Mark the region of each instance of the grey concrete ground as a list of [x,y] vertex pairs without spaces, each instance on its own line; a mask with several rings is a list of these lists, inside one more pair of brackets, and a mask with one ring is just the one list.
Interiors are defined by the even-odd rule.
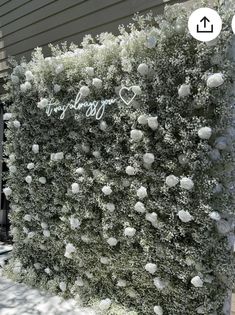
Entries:
[[95,315],[95,312],[91,309],[85,308],[81,308],[77,306],[75,300],[64,300],[57,296],[52,296],[48,294],[43,293],[38,290],[30,288],[23,284],[15,283],[7,279],[0,276],[0,315]]

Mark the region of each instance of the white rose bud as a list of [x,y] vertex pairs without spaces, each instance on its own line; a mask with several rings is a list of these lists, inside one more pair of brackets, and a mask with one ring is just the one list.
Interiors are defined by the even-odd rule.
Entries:
[[178,94],[180,98],[181,97],[182,98],[190,95],[190,85],[184,84],[183,85],[182,84],[178,90]]
[[92,67],[86,67],[85,69],[87,74],[89,75],[87,76],[92,76],[90,77],[94,76],[94,68]]
[[17,120],[15,120],[14,119],[13,124],[15,128],[20,128],[21,127],[21,123]]
[[109,309],[112,303],[112,302],[111,300],[107,298],[108,299],[101,300],[99,304],[99,306],[100,310],[105,311]]
[[220,214],[218,212],[214,211],[210,213],[209,216],[210,218],[216,221],[219,221],[221,218]]
[[131,176],[135,175],[136,171],[135,173],[135,168],[131,166],[127,166],[126,169],[126,175],[127,173],[130,177]]
[[49,102],[48,103],[48,99],[44,98],[40,100],[41,101],[37,103],[37,107],[41,109],[42,109],[48,106]]
[[46,237],[50,237],[50,231],[48,230],[43,230],[43,235]]
[[102,80],[98,78],[94,78],[92,81],[93,86],[98,89],[101,89],[102,87]]
[[134,207],[135,211],[137,211],[139,213],[144,213],[146,210],[144,204],[141,202],[137,202]]
[[118,242],[116,238],[112,237],[110,237],[107,241],[107,243],[111,246],[116,246]]
[[55,84],[53,88],[54,92],[57,93],[61,90],[61,86],[57,84]]
[[193,286],[199,288],[199,287],[203,287],[203,283],[202,279],[198,276],[193,277],[191,280],[191,284],[192,282]]
[[202,139],[207,140],[211,137],[212,133],[212,129],[209,127],[203,127],[199,129],[198,132],[198,136]]
[[44,222],[43,223],[42,221],[41,226],[43,229],[48,229],[48,224]]
[[137,191],[137,196],[141,199],[145,199],[143,198],[147,197],[147,189],[145,187],[141,186]]
[[148,74],[149,70],[149,68],[147,64],[143,63],[142,63],[138,66],[137,70],[142,76],[143,74],[143,76]]
[[3,189],[3,193],[4,193],[6,197],[10,196],[12,192],[12,189],[10,187],[6,187]]
[[169,187],[173,187],[177,185],[179,182],[179,181],[178,177],[177,177],[173,175],[168,175],[170,176],[167,176],[165,181],[167,186]]
[[46,182],[46,178],[45,177],[41,177],[40,176],[39,181],[41,184],[45,184]]
[[67,284],[65,282],[61,282],[60,281],[59,286],[62,292],[65,292],[67,287]]
[[85,97],[89,95],[90,94],[90,90],[88,86],[83,86],[80,88],[80,92],[83,97]]
[[25,73],[26,80],[28,81],[32,81],[34,78],[34,77],[31,71],[27,70]]
[[157,277],[153,279],[154,283],[154,284],[159,291],[163,290],[166,286],[166,283],[162,280],[159,278]]
[[148,120],[149,116],[147,115],[140,115],[138,118],[138,123],[142,125],[147,125],[148,124]]
[[131,133],[131,139],[136,142],[140,141],[143,137],[143,132],[140,130],[134,129],[136,130],[132,130]]
[[79,184],[77,183],[73,183],[71,186],[72,192],[73,194],[77,194],[79,191]]
[[181,188],[188,190],[190,190],[194,187],[194,183],[193,182],[190,178],[184,177],[180,180],[180,184]]
[[5,113],[3,116],[3,120],[6,121],[10,120],[12,118],[12,114],[10,113]]
[[154,306],[154,313],[157,315],[163,315],[163,310],[161,306],[157,305],[158,306]]
[[154,274],[157,270],[157,265],[152,263],[147,263],[145,266],[145,270],[151,274]]
[[27,177],[26,175],[25,181],[29,184],[31,184],[32,180],[32,178],[29,174]]
[[131,88],[134,94],[139,95],[141,95],[142,91],[140,87],[141,86],[132,86]]
[[216,73],[214,74],[209,76],[207,80],[207,86],[210,88],[215,88],[221,86],[224,82],[223,74],[221,73]]
[[106,187],[105,185],[102,189],[103,194],[107,196],[111,194],[112,192],[112,191],[111,187],[106,185]]
[[125,280],[121,279],[119,279],[117,283],[117,286],[120,287],[126,287],[127,284]]
[[34,168],[35,166],[35,164],[33,163],[28,163],[27,168],[28,169],[30,170]]
[[35,154],[39,153],[39,145],[37,144],[33,144],[32,146],[32,150]]
[[107,203],[106,206],[107,210],[111,212],[113,212],[115,209],[115,205],[112,203]]
[[127,227],[126,229],[125,227],[124,234],[125,236],[132,237],[135,235],[136,231],[136,229],[135,228]]
[[159,125],[158,121],[158,117],[149,117],[147,121],[148,125],[151,129],[155,131],[157,129]]
[[177,215],[178,215],[180,220],[185,223],[189,222],[193,220],[193,216],[191,216],[191,215],[188,211],[180,210]]
[[155,159],[153,154],[151,153],[146,153],[143,155],[143,159],[144,163],[147,163],[145,164],[151,165],[154,161]]

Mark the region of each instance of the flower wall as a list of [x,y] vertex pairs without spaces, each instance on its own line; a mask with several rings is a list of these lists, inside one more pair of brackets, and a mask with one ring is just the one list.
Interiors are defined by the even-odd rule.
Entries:
[[73,46],[52,47],[52,57],[44,58],[40,49],[36,49],[30,62],[16,65],[6,86],[11,105],[4,117],[8,125],[5,151],[9,172],[4,192],[11,202],[12,234],[14,238],[14,256],[4,270],[7,275],[35,286],[82,300],[87,305],[95,305],[97,314],[150,314],[165,315],[219,314],[226,313],[228,292],[232,288],[234,277],[232,245],[234,206],[234,140],[232,87],[233,83],[232,39],[231,20],[234,11],[218,8],[224,24],[222,33],[217,40],[206,44],[194,40],[187,32],[188,13],[181,4],[166,8],[164,16],[136,17],[127,30],[121,27],[118,37],[105,32],[94,38],[86,35],[80,48]]

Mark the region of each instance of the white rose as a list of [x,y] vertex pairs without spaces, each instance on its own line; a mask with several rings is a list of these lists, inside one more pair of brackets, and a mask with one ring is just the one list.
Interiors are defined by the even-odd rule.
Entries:
[[22,218],[26,221],[29,222],[31,222],[32,218],[31,215],[27,214]]
[[47,229],[48,228],[48,224],[44,222],[43,223],[42,221],[41,226],[43,229]]
[[221,86],[224,82],[223,74],[221,73],[216,73],[214,74],[209,76],[207,80],[207,86],[210,88],[215,88]]
[[25,73],[26,80],[28,81],[32,81],[34,78],[34,77],[31,71],[27,70]]
[[134,207],[135,211],[137,211],[139,213],[144,213],[146,210],[144,204],[141,202],[137,202]]
[[153,154],[151,153],[146,153],[143,155],[143,159],[144,163],[147,163],[145,164],[151,165],[154,161],[155,159]]
[[178,215],[180,220],[185,223],[189,222],[193,220],[193,216],[191,216],[191,215],[188,211],[180,210],[177,215]]
[[147,263],[145,266],[145,270],[151,274],[154,274],[157,270],[157,265],[152,263]]
[[66,282],[61,282],[60,281],[59,286],[62,292],[65,292],[67,287],[67,286]]
[[41,101],[37,103],[37,107],[41,109],[42,109],[48,106],[49,102],[48,99],[44,98],[40,100]]
[[80,223],[79,219],[72,217],[69,218],[71,229],[76,230],[74,229],[79,228],[81,223]]
[[112,237],[111,237],[107,239],[107,243],[111,246],[116,246],[118,242],[116,238]]
[[99,128],[101,129],[99,130],[105,131],[107,128],[107,123],[105,121],[101,121],[100,124]]
[[74,244],[68,243],[66,246],[65,254],[64,255],[65,257],[69,258],[73,257],[70,255],[76,251],[76,248],[72,245]]
[[147,115],[141,115],[137,118],[139,119],[137,120],[139,124],[144,125],[148,124],[148,120],[149,116]]
[[177,185],[179,181],[178,177],[177,177],[173,175],[168,175],[170,176],[167,176],[165,181],[167,186],[169,187],[173,187]]
[[91,77],[94,76],[94,68],[92,67],[86,67],[85,70],[89,77],[90,75]]
[[32,146],[32,150],[35,154],[39,153],[39,145],[37,144],[33,144]]
[[99,304],[99,306],[100,310],[105,311],[109,309],[112,303],[112,302],[111,300],[107,298],[108,299],[101,300]]
[[5,113],[3,116],[3,120],[6,121],[10,120],[12,118],[12,114],[10,113]]
[[108,264],[109,263],[109,259],[106,257],[101,257],[100,260],[101,263],[104,264]]
[[138,66],[137,70],[142,76],[143,74],[143,76],[148,74],[149,70],[149,68],[147,64],[143,63],[142,63]]
[[57,161],[62,160],[64,157],[64,153],[62,152],[58,152],[54,154],[54,160]]
[[98,78],[94,78],[92,81],[93,86],[98,89],[101,89],[102,87],[102,80]]
[[111,194],[112,192],[112,191],[111,187],[106,185],[106,187],[105,185],[102,189],[103,194],[106,195],[106,196]]
[[77,194],[79,191],[79,184],[77,183],[73,183],[71,186],[72,192],[73,194]]
[[12,165],[8,167],[10,168],[9,169],[10,173],[15,173],[17,170],[16,166]]
[[157,222],[157,214],[154,212],[150,213],[146,213],[145,217],[147,221],[151,222],[153,226],[155,226]]
[[127,227],[126,229],[125,227],[124,234],[125,236],[132,237],[135,235],[136,231],[136,229],[135,228]]
[[55,84],[53,88],[54,92],[57,93],[61,90],[61,86],[57,84]]
[[41,184],[45,184],[46,182],[46,178],[45,177],[41,177],[40,176],[39,181]]
[[188,190],[190,190],[194,187],[194,183],[193,182],[190,178],[184,177],[180,180],[180,184],[181,188]]
[[183,84],[183,86],[182,84],[178,90],[178,94],[180,98],[181,97],[182,98],[190,95],[190,85],[186,84]]
[[192,282],[193,286],[199,288],[199,287],[203,287],[203,283],[202,279],[198,276],[193,277],[191,280],[191,284]]
[[50,231],[48,230],[43,230],[43,235],[46,237],[50,237]]
[[26,82],[20,85],[20,90],[24,93],[31,89],[32,87],[31,83],[27,81]]
[[163,310],[161,306],[157,305],[158,306],[154,306],[154,313],[157,315],[163,315]]
[[27,165],[27,169],[31,170],[32,169],[36,166],[35,165],[34,163],[28,163]]
[[39,270],[41,268],[41,264],[39,263],[35,263],[34,266],[36,270]]
[[29,175],[25,177],[25,181],[29,184],[31,184],[32,180],[32,177]]
[[20,81],[18,76],[11,74],[11,79],[13,84],[15,85],[19,83],[19,81]]
[[127,173],[130,177],[131,176],[135,175],[136,171],[135,173],[135,168],[131,166],[127,166],[126,169],[126,175]]
[[136,142],[140,141],[143,137],[143,132],[140,130],[134,129],[136,130],[132,130],[131,133],[131,139]]
[[75,282],[76,285],[80,287],[84,286],[84,283],[81,277],[77,277],[76,281]]
[[212,134],[212,129],[209,127],[203,127],[198,130],[198,135],[201,139],[205,139],[206,140],[210,138]]
[[13,124],[15,128],[20,128],[21,127],[21,123],[17,120],[15,120],[14,119]]
[[141,95],[142,91],[140,87],[141,86],[132,86],[131,88],[134,94],[139,95]]
[[214,211],[210,213],[209,216],[210,218],[216,221],[219,221],[221,218],[220,214],[218,212]]
[[50,274],[51,272],[50,267],[49,269],[48,267],[44,269],[45,273]]
[[107,210],[111,212],[113,212],[115,209],[115,205],[112,203],[107,203],[106,206]]
[[166,283],[162,280],[159,278],[157,277],[153,279],[154,283],[154,284],[159,291],[163,290],[166,286]]
[[149,117],[147,120],[148,125],[152,130],[156,130],[157,129],[159,125],[158,121],[158,117]]
[[80,92],[83,97],[85,97],[89,95],[90,94],[90,90],[88,86],[83,86],[80,88]]
[[83,175],[85,171],[84,168],[80,167],[76,169],[75,172],[75,173],[79,175]]
[[137,196],[141,199],[145,199],[143,198],[147,197],[148,193],[147,195],[147,189],[145,187],[141,186],[137,191]]
[[121,279],[119,279],[117,283],[117,286],[120,287],[126,287],[127,284],[125,280]]
[[11,195],[12,191],[10,187],[5,187],[3,190],[3,192],[5,195],[7,197]]

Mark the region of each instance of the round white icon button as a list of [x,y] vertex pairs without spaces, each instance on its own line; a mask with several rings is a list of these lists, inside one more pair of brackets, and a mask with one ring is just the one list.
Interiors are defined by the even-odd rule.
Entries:
[[232,29],[235,35],[235,14],[232,20]]
[[[208,8],[201,8],[194,11],[189,18],[188,23],[188,28],[191,35],[196,39],[203,42],[206,42],[214,40],[220,34],[222,27],[222,21],[219,15],[215,10]],[[234,22],[234,28],[235,26],[235,20]]]

